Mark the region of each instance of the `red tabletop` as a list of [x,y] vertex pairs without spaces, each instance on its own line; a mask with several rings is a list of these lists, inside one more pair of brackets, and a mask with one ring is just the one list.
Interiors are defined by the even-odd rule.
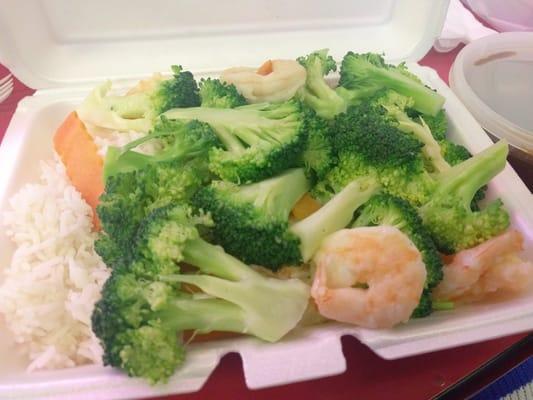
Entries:
[[[166,399],[184,400],[221,398],[234,400],[247,399],[351,399],[359,398],[368,400],[388,398],[403,399],[425,399],[433,397],[478,368],[528,334],[519,334],[503,338],[457,348],[394,361],[387,361],[380,358],[352,337],[343,338],[343,348],[347,361],[347,372],[337,376],[261,390],[252,391],[246,388],[239,356],[233,353],[224,357],[200,392],[190,394],[166,397]],[[0,104],[0,142],[3,136],[18,102],[23,97],[31,95],[34,91],[15,80],[14,92],[5,102]],[[432,50],[421,60],[421,64],[433,67],[447,83],[449,69],[458,51],[441,54]],[[463,399],[505,371],[501,368],[491,373],[487,373],[456,396]],[[521,350],[520,354],[503,367],[508,368],[533,352],[530,344]],[[0,64],[0,79],[8,71]]]

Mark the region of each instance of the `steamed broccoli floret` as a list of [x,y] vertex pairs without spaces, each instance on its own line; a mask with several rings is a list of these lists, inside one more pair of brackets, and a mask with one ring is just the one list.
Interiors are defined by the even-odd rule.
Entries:
[[[161,119],[150,134],[130,143],[122,148],[109,147],[104,166],[104,174],[106,178],[105,193],[101,196],[97,211],[104,232],[98,240],[96,250],[108,265],[113,263],[117,253],[127,261],[131,256],[131,247],[133,238],[136,234],[140,222],[151,210],[171,203],[188,201],[197,190],[212,179],[212,175],[208,169],[208,151],[220,144],[209,125],[196,121],[186,122]],[[154,155],[143,154],[132,150],[141,144],[157,138],[162,143],[162,149]]]
[[248,263],[274,268],[286,263],[297,263],[300,259],[297,237],[289,231],[289,215],[296,202],[309,190],[309,184],[302,169],[293,169],[275,177],[259,182],[242,186],[238,186],[234,183],[222,181],[214,181],[208,186],[200,190],[194,197],[193,202],[200,209],[210,212],[215,223],[213,229],[214,239],[229,253]]
[[[107,179],[104,193],[100,198],[97,213],[102,224],[103,230],[108,237],[105,241],[111,241],[120,249],[123,257],[127,259],[131,256],[131,246],[142,219],[152,210],[167,204],[186,201],[202,186],[211,180],[211,175],[204,160],[200,159],[195,159],[187,162],[175,161],[168,161],[148,164],[143,169],[111,176]],[[107,264],[107,259],[114,259],[109,243],[95,248]]]
[[[137,231],[139,222],[143,219],[146,214],[145,209],[149,202],[149,197],[146,193],[143,187],[139,182],[139,178],[135,172],[130,173],[126,173],[111,177],[107,180],[104,193],[100,196],[99,203],[96,209],[99,218],[104,232],[100,234],[99,238],[96,242],[95,247],[96,252],[100,255],[106,264],[110,266],[112,261],[122,257],[130,257],[132,249],[132,240]],[[119,255],[112,248],[114,247],[120,249]]]
[[423,143],[422,152],[425,158],[427,167],[429,172],[442,172],[448,170],[450,166],[441,153],[441,148],[429,128],[424,119],[420,117],[413,119],[407,115],[406,109],[412,105],[412,99],[398,94],[392,91],[387,91],[384,95],[378,96],[373,100],[384,108],[387,112],[385,116],[387,123],[397,127],[401,131],[412,135]]
[[419,209],[419,213],[430,231],[439,250],[446,253],[454,253],[464,249],[472,247],[489,239],[505,230],[509,224],[509,216],[500,200],[496,200],[480,211],[472,211],[471,204],[476,192],[485,185],[504,168],[509,147],[505,141],[501,141],[496,144],[477,154],[436,177],[436,186],[428,202]]
[[382,186],[384,190],[399,196],[415,204],[421,204],[426,201],[432,188],[433,182],[425,170],[421,152],[422,144],[419,140],[402,132],[387,119],[387,111],[377,102],[366,102],[356,106],[350,107],[345,114],[341,114],[335,118],[333,128],[334,136],[333,141],[338,158],[337,164],[312,190],[313,195],[322,202],[326,201],[333,195],[354,179],[362,177],[369,179]]
[[414,316],[420,317],[429,315],[432,312],[430,292],[442,279],[442,261],[429,232],[423,224],[415,209],[407,202],[397,197],[385,193],[381,193],[372,197],[363,207],[361,212],[352,227],[366,226],[387,225],[395,227],[407,235],[420,252],[427,271],[425,291],[418,307],[414,312]]
[[[440,148],[440,152],[445,162],[451,166],[458,164],[468,159],[473,155],[463,146],[453,142],[447,139],[448,123],[444,109],[441,109],[435,116],[425,115],[418,112],[412,109],[408,109],[407,112],[412,119],[422,118],[429,128],[435,140],[437,141]],[[484,199],[487,188],[488,187],[484,186],[476,192],[471,205],[472,210],[479,210],[478,202]]]
[[123,96],[106,95],[111,87],[111,83],[107,82],[96,88],[86,99],[77,111],[83,120],[105,128],[128,131],[129,130],[148,132],[152,127],[153,122],[156,117],[167,110],[179,107],[193,107],[201,104],[197,85],[191,72],[183,71],[181,66],[172,66],[173,75],[171,79],[153,78],[151,84],[145,85],[145,89],[136,93]]
[[[237,259],[225,253],[221,247],[210,244],[201,239],[196,225],[209,222],[205,216],[194,216],[188,207],[175,206],[157,210],[144,221],[142,230],[137,239],[137,258],[132,265],[116,267],[104,287],[101,300],[96,304],[92,317],[92,326],[104,349],[104,363],[121,368],[131,376],[143,377],[153,383],[166,381],[184,361],[185,349],[181,337],[182,330],[192,330],[202,333],[214,331],[228,331],[249,334],[274,343],[296,326],[308,304],[309,286],[298,280],[282,280],[264,277]],[[180,273],[179,262],[185,262],[198,268],[198,273],[189,275]],[[204,292],[190,295],[181,284],[193,285]]]
[[210,170],[223,179],[238,183],[246,183],[261,180],[275,175],[294,165],[304,146],[306,138],[306,117],[299,103],[294,101],[282,102],[284,103],[250,105],[229,109],[225,109],[201,107],[184,109],[175,109],[168,111],[164,114],[167,118],[175,120],[190,120],[194,119],[208,123],[216,133],[225,148],[221,149],[213,149],[210,153]]
[[[162,116],[148,135],[129,143],[121,148],[109,147],[106,155],[104,167],[104,175],[106,179],[110,176],[120,173],[129,172],[141,169],[152,163],[167,161],[184,162],[199,157],[206,157],[211,148],[222,146],[220,142],[209,125],[198,121],[191,121],[187,123],[169,120]],[[142,144],[158,138],[163,144],[163,148],[153,155],[142,154],[133,150]]]
[[289,214],[295,203],[307,192],[309,185],[302,169],[294,169],[274,178],[250,185],[239,186],[226,182],[215,182],[199,191],[193,200],[197,207],[211,214],[215,223],[213,230],[215,239],[230,253],[242,259],[246,262],[265,266],[275,270],[281,265],[308,261],[320,244],[321,240],[330,233],[345,227],[351,222],[354,211],[376,191],[375,182],[356,181],[349,184],[335,196],[323,207],[305,219],[293,224],[289,220]]
[[347,101],[340,96],[335,90],[328,85],[324,78],[329,72],[336,71],[337,67],[335,60],[329,55],[327,48],[314,52],[304,57],[300,57],[296,60],[305,68],[307,73],[305,86],[302,87],[298,93],[299,97],[321,117],[327,119],[331,119],[340,113],[345,112],[347,105]]
[[345,98],[352,104],[358,100],[369,97],[383,89],[392,89],[400,94],[413,99],[413,108],[424,114],[435,115],[441,110],[445,100],[442,96],[422,84],[419,79],[405,69],[405,65],[395,66],[386,64],[381,56],[375,53],[357,54],[349,51],[343,59],[341,67],[338,93]]
[[206,78],[208,79],[201,79],[199,83],[199,93],[202,107],[221,108],[231,108],[246,105],[246,99],[239,93],[234,85],[223,82],[218,79]]
[[[441,150],[443,156],[448,163],[452,166],[456,165],[472,157],[471,153],[463,146],[452,142],[448,140],[443,140],[439,142]],[[480,209],[479,202],[484,199],[487,191],[487,186],[485,185],[478,190],[474,196],[471,203],[471,209],[475,211],[479,211]]]
[[470,152],[463,146],[452,142],[446,139],[439,141],[441,152],[446,161],[452,166],[456,165],[468,159],[472,156]]
[[101,233],[95,241],[94,246],[96,253],[101,257],[103,262],[108,266],[121,264],[122,260],[124,251],[119,246],[109,235],[105,233]]
[[339,115],[335,118],[333,128],[335,149],[338,154],[345,152],[354,152],[362,155],[365,159],[379,163],[387,163],[397,165],[404,164],[420,157],[423,144],[417,139],[405,134],[395,125],[389,119],[387,110],[377,101],[363,103],[349,108],[346,113]]
[[331,122],[317,116],[311,109],[303,109],[306,114],[305,123],[305,129],[307,136],[304,148],[301,157],[301,161],[300,165],[304,167],[308,178],[314,182],[323,178],[326,174],[336,163],[336,154],[333,143],[333,134]]

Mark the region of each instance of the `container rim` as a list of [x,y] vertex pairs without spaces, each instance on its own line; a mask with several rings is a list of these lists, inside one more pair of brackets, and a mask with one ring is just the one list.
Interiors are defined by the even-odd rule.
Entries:
[[470,63],[468,59],[474,51],[486,57],[495,52],[513,51],[522,52],[526,49],[533,51],[533,32],[505,32],[491,35],[477,40],[465,46],[458,54],[449,72],[449,82],[451,88],[483,127],[492,134],[500,138],[506,138],[512,146],[528,154],[533,156],[533,131],[529,131],[506,118],[487,105],[474,91],[467,80],[464,70],[466,65]]

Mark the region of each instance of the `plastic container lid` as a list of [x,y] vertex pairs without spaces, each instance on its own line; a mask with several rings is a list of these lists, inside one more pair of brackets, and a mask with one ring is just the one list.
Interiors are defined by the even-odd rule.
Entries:
[[151,74],[156,71],[168,71],[171,64],[180,64],[198,76],[214,74],[229,66],[244,65],[260,65],[267,58],[293,58],[314,50],[327,47],[334,58],[339,59],[349,50],[364,52],[384,52],[390,61],[417,61],[425,55],[440,32],[445,18],[449,0],[383,0],[370,2],[365,0],[255,0],[209,1],[199,2],[195,0],[104,0],[86,1],[26,0],[3,0],[0,10],[0,60],[25,84],[36,89],[86,85],[105,79],[134,79]]
[[500,31],[533,31],[533,0],[462,0],[473,12],[490,25]]
[[498,138],[505,138],[515,148],[519,150],[522,157],[533,163],[533,32],[508,32],[488,36],[473,42],[464,47],[458,55],[450,71],[450,86],[478,121],[489,133]]

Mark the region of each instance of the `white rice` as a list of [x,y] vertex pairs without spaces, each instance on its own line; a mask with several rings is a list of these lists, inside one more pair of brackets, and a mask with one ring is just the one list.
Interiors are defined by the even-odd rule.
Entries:
[[100,289],[110,273],[92,246],[97,235],[92,231],[92,211],[69,181],[61,161],[41,162],[42,174],[40,184],[28,184],[10,199],[11,210],[2,215],[7,235],[17,246],[10,264],[3,271],[4,279],[0,286],[0,311],[20,348],[31,360],[28,371],[60,368],[89,363],[101,363],[102,350],[97,339],[92,332],[90,319],[94,304],[100,298]]

